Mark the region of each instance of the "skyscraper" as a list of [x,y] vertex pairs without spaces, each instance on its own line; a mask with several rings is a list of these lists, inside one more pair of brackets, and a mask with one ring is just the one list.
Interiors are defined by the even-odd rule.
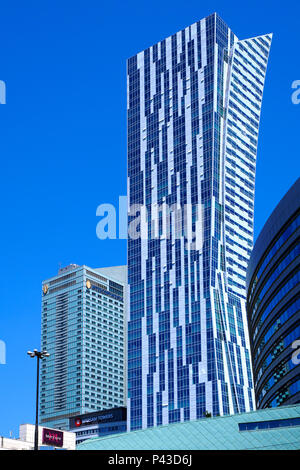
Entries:
[[257,239],[250,258],[247,273],[247,311],[252,352],[254,384],[257,408],[267,408],[300,403],[300,178],[298,178],[276,207],[266,222]]
[[[217,14],[213,14],[128,59],[128,190],[129,212],[128,269],[129,296],[128,343],[128,429],[132,430],[203,417],[208,412],[215,416],[254,409],[254,399],[250,352],[245,306],[246,292],[246,270],[253,243],[253,221],[255,170],[260,114],[265,76],[272,34],[239,40]],[[130,229],[138,212],[143,213],[141,236],[132,236]]]
[[42,305],[42,350],[47,349],[51,356],[41,363],[40,404],[40,425],[69,430],[69,417],[99,410],[126,405],[126,296],[127,270],[125,266],[95,269],[84,266],[70,265],[59,271],[58,275],[43,282]]

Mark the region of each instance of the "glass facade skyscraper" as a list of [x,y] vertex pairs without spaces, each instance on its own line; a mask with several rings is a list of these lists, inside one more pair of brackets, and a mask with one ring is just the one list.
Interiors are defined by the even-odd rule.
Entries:
[[257,239],[250,258],[247,274],[248,287],[247,298],[247,309],[252,353],[254,382],[257,408],[263,408],[300,403],[300,177],[298,179],[275,208],[265,224]]
[[126,405],[126,294],[127,272],[126,266],[95,269],[84,266],[71,265],[60,270],[58,275],[43,282],[42,305],[42,350],[47,350],[51,356],[41,362],[40,401],[40,425],[69,430],[69,419],[73,416]]
[[[128,431],[203,417],[206,412],[217,415],[248,411],[254,409],[254,400],[250,353],[245,306],[247,265],[253,244],[253,219],[256,154],[263,89],[272,34],[268,34],[240,41],[217,14],[213,14],[130,58],[127,63],[128,89],[128,178],[129,228],[137,213],[145,213],[141,237],[128,235],[129,318],[128,325]],[[180,230],[182,220],[186,230]],[[189,233],[195,234],[196,243]],[[153,233],[153,220],[157,229]]]

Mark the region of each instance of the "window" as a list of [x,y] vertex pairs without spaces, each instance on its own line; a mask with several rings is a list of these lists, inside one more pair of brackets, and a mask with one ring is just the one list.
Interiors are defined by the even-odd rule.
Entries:
[[285,419],[266,421],[261,421],[246,423],[239,423],[239,431],[247,431],[260,430],[277,428],[286,427],[291,427],[300,426],[300,418],[288,418],[290,419]]

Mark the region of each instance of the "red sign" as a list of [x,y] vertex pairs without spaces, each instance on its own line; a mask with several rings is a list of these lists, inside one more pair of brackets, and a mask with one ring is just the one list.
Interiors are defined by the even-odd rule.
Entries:
[[43,444],[50,445],[56,447],[62,447],[63,445],[63,432],[45,428],[43,428],[42,438],[42,442]]

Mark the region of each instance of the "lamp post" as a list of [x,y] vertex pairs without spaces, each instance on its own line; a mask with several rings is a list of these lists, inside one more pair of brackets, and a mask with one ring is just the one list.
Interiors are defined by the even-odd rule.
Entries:
[[40,359],[47,357],[51,356],[50,355],[47,351],[43,351],[41,352],[36,349],[34,349],[32,353],[32,351],[28,351],[27,354],[32,358],[36,357],[37,359],[37,376],[36,397],[36,413],[35,428],[34,449],[34,450],[38,450],[38,415],[39,407],[38,409],[39,397],[39,365]]

